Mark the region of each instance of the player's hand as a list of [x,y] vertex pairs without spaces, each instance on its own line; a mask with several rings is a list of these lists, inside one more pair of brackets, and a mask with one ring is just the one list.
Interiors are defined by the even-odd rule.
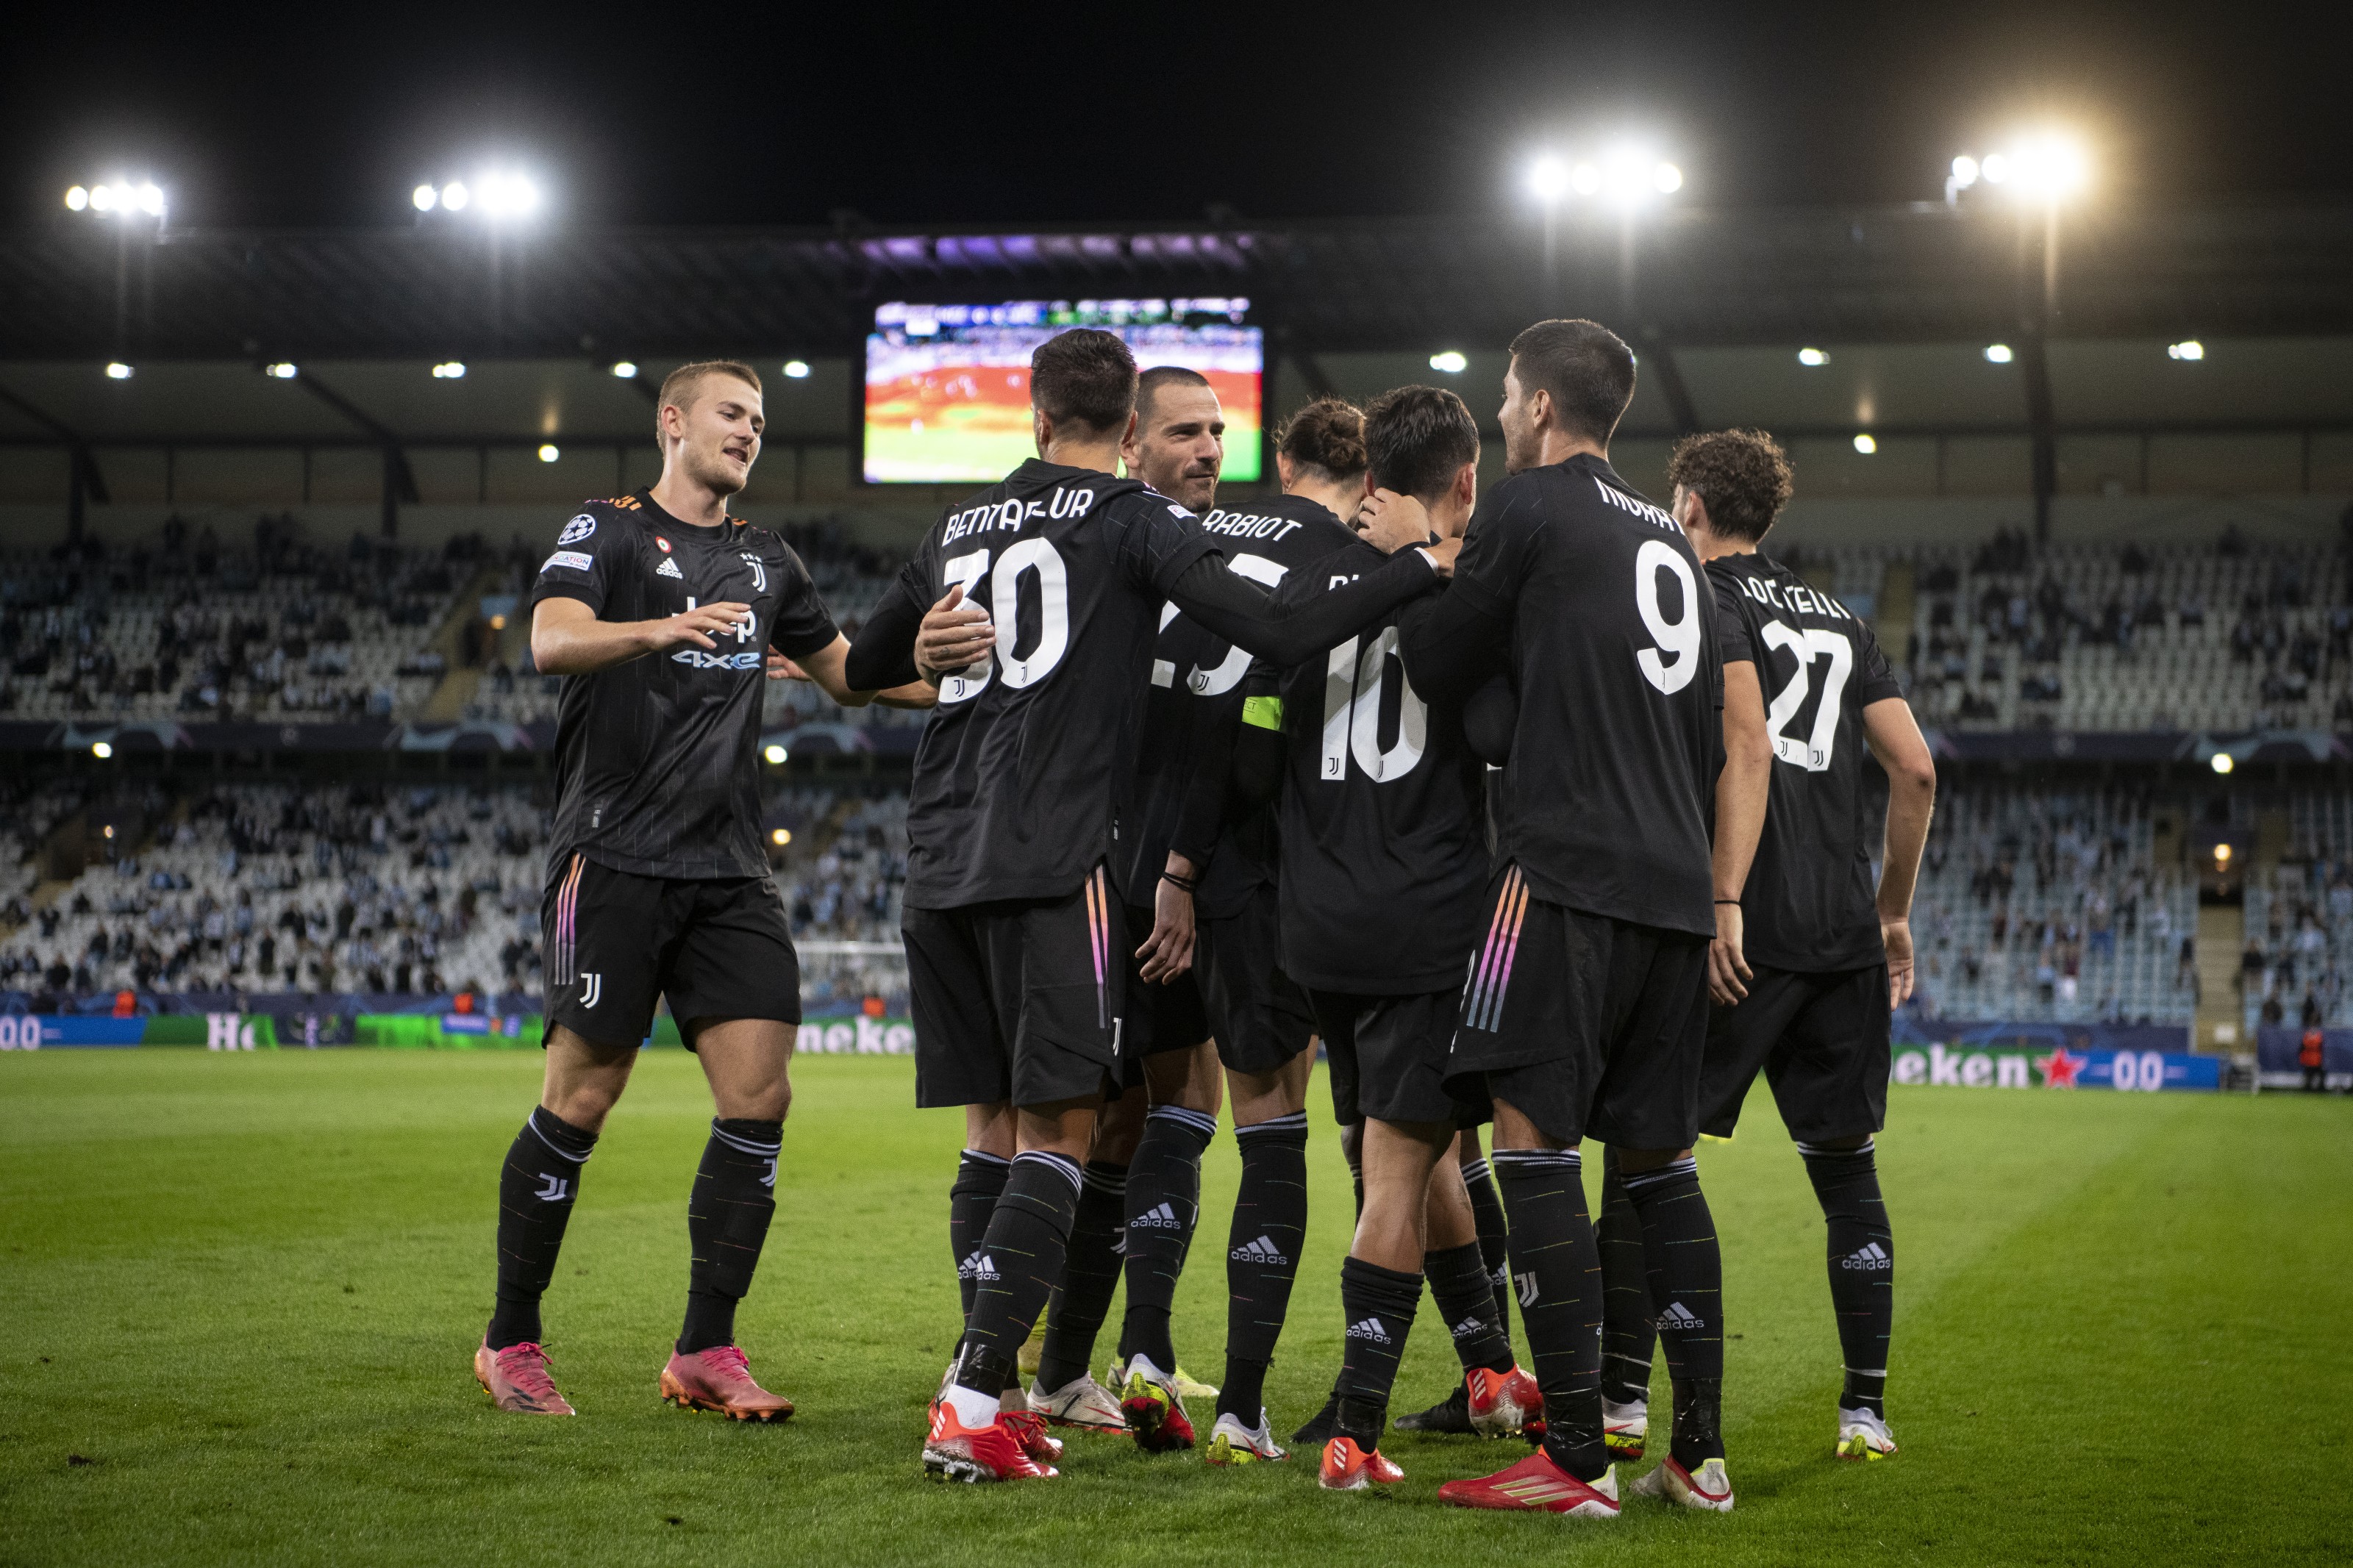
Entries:
[[915,660],[919,672],[935,685],[940,677],[957,673],[987,656],[997,637],[987,611],[964,604],[963,589],[953,586],[923,617],[916,642]]
[[1191,968],[1195,936],[1193,895],[1165,878],[1158,882],[1155,897],[1155,922],[1151,933],[1136,952],[1142,979],[1148,984],[1164,984],[1183,974]]
[[1451,577],[1456,558],[1461,549],[1461,540],[1457,537],[1434,541],[1420,546],[1422,552],[1430,562],[1439,577],[1445,579]]
[[786,656],[771,651],[766,658],[765,671],[766,678],[771,680],[790,679],[807,682],[813,679],[799,665]]
[[1386,489],[1377,489],[1361,501],[1354,524],[1369,542],[1388,553],[1425,542],[1432,531],[1426,508],[1414,497]]
[[649,624],[655,652],[688,644],[708,650],[714,649],[716,637],[734,637],[752,612],[747,603],[720,602],[702,605]]
[[1899,1008],[1912,994],[1915,986],[1915,954],[1908,917],[1890,920],[1883,917],[1881,926],[1889,975],[1891,1009]]
[[1710,944],[1708,957],[1708,982],[1711,999],[1716,1005],[1735,1006],[1748,994],[1746,984],[1754,976],[1744,957],[1745,919],[1739,903],[1718,902],[1715,909],[1716,935]]

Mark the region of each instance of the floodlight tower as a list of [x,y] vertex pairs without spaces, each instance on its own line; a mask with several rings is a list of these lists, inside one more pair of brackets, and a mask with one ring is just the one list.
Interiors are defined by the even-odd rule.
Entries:
[[1636,231],[1641,213],[1683,187],[1683,176],[1678,165],[1650,154],[1630,143],[1620,142],[1596,157],[1564,158],[1548,153],[1538,158],[1528,169],[1527,187],[1541,205],[1543,217],[1544,308],[1548,314],[1560,310],[1556,250],[1556,225],[1560,205],[1569,198],[1599,198],[1617,212],[1620,227],[1620,308],[1630,322],[1635,311]]

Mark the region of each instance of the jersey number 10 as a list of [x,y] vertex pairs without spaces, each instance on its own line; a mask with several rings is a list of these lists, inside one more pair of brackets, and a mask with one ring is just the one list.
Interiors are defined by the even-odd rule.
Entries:
[[1388,663],[1399,646],[1397,627],[1384,628],[1359,650],[1361,637],[1352,637],[1330,650],[1327,664],[1319,776],[1323,782],[1344,782],[1347,758],[1353,754],[1361,771],[1376,783],[1396,779],[1413,770],[1427,745],[1427,709],[1398,666],[1400,687],[1397,739],[1386,751],[1379,746],[1379,724]]

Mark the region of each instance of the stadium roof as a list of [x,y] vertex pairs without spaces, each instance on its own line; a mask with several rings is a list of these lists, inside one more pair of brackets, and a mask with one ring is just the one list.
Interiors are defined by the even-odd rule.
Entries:
[[[1310,353],[1496,346],[1539,314],[1589,313],[1641,342],[1683,345],[1978,342],[2017,334],[2040,300],[2040,241],[2010,211],[1921,205],[1901,209],[1803,213],[1680,209],[1644,218],[1633,233],[1630,306],[1617,225],[1563,222],[1556,281],[1547,289],[1535,221],[1439,219],[919,234],[773,230],[565,230],[503,237],[433,228],[331,232],[169,231],[154,243],[65,219],[0,239],[0,289],[16,304],[0,318],[0,360],[540,357],[853,353],[877,301],[1248,295],[1283,350]],[[2320,335],[2353,331],[2353,207],[2184,211],[2088,210],[2062,223],[2058,337]]]

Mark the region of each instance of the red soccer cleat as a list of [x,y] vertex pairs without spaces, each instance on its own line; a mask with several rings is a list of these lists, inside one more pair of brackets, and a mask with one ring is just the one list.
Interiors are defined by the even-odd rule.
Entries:
[[729,1344],[688,1355],[674,1352],[659,1376],[659,1386],[661,1398],[682,1408],[716,1412],[740,1421],[780,1422],[789,1417],[796,1409],[789,1399],[764,1389],[750,1376],[744,1352]]
[[1541,1419],[1543,1413],[1542,1395],[1533,1376],[1515,1365],[1505,1374],[1483,1368],[1473,1368],[1465,1373],[1469,1418],[1474,1432],[1483,1437],[1494,1438],[1521,1433],[1529,1422]]
[[1613,1467],[1595,1482],[1584,1482],[1560,1468],[1542,1449],[1489,1477],[1447,1482],[1439,1489],[1440,1501],[1466,1508],[1549,1512],[1584,1518],[1606,1520],[1619,1518],[1620,1505]]
[[1326,1443],[1319,1468],[1318,1485],[1327,1490],[1360,1491],[1375,1486],[1385,1487],[1403,1479],[1403,1471],[1377,1450],[1365,1451],[1353,1438],[1336,1435]]
[[1001,1411],[999,1418],[1001,1424],[1012,1432],[1025,1455],[1039,1466],[1049,1467],[1063,1454],[1063,1443],[1048,1433],[1046,1416],[1031,1411]]
[[922,1454],[925,1474],[936,1479],[976,1483],[1056,1477],[1059,1471],[1034,1462],[1003,1414],[985,1426],[968,1428],[960,1422],[952,1402],[942,1398],[932,1405],[930,1430]]
[[477,1349],[473,1368],[478,1381],[500,1410],[514,1413],[553,1415],[574,1415],[577,1412],[555,1389],[547,1373],[548,1359],[541,1345],[526,1341],[493,1353],[486,1342]]
[[1138,1447],[1146,1452],[1163,1452],[1192,1448],[1196,1440],[1195,1431],[1176,1390],[1174,1376],[1161,1372],[1148,1358],[1139,1353],[1131,1358],[1126,1368],[1120,1405]]

